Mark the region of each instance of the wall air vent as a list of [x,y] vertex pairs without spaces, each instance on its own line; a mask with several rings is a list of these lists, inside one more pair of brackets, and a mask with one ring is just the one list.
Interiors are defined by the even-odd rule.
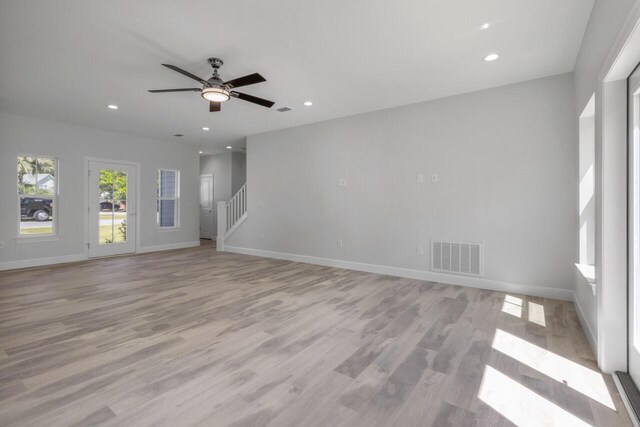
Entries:
[[437,241],[432,241],[431,248],[431,266],[433,271],[451,273],[451,274],[468,275],[481,277],[483,273],[483,245],[475,243],[464,243]]
[[283,107],[276,110],[279,112],[287,112],[293,110],[289,107]]

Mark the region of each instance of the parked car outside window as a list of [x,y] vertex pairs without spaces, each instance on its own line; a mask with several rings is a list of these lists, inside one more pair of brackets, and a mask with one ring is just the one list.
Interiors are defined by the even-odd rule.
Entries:
[[52,212],[52,199],[44,197],[39,197],[35,196],[33,197],[27,196],[21,198],[21,202],[20,206],[21,212],[21,216],[23,219],[28,218],[33,219],[40,222],[50,220]]

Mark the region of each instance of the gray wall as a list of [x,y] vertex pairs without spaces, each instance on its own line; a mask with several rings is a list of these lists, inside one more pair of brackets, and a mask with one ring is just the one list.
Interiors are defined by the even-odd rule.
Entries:
[[[85,239],[84,221],[85,201],[84,189],[85,177],[85,157],[91,157],[140,162],[140,205],[138,211],[140,218],[140,245],[144,247],[184,243],[198,241],[198,195],[197,150],[193,147],[170,142],[48,121],[22,116],[0,113],[0,207],[0,239],[6,246],[0,250],[0,263],[4,262],[83,254]],[[59,161],[58,233],[62,239],[57,241],[45,242],[17,243],[17,205],[16,188],[17,172],[16,160],[19,153],[57,157]],[[170,232],[158,232],[156,225],[156,184],[158,168],[180,169],[181,201],[180,208],[181,228]]]
[[[565,295],[570,295],[574,280],[573,264],[576,245],[573,232],[577,227],[576,207],[577,193],[573,87],[572,75],[568,74],[432,101],[248,137],[248,219],[230,238],[227,244],[231,246],[421,270],[429,270],[429,241],[433,239],[485,243],[485,278],[497,281],[566,290]],[[347,186],[337,186],[340,178],[347,178]],[[417,174],[424,174],[424,183],[417,184]],[[424,255],[417,255],[417,246],[425,247]],[[440,176],[437,183],[431,183],[432,173]],[[336,244],[340,238],[343,242],[342,249]]]
[[[578,129],[579,117],[592,95],[597,92],[598,75],[634,3],[634,0],[596,0],[591,15],[577,60],[574,72],[575,110],[573,120],[574,126]],[[588,283],[576,269],[574,278],[576,298],[577,303],[589,330],[595,335],[597,328],[597,300]],[[601,191],[596,183],[596,210],[599,210]],[[576,174],[574,179],[576,187],[578,183],[578,156],[576,155],[575,165]],[[578,242],[579,230],[577,223],[574,232],[574,239]],[[599,162],[596,158],[596,178],[600,175]],[[599,249],[596,249],[596,268],[598,268],[599,260]],[[601,103],[600,94],[596,93],[596,106]],[[576,136],[575,146],[577,154],[578,141]],[[578,262],[578,252],[575,256],[575,262]],[[596,242],[596,247],[600,247],[600,242]],[[576,213],[578,202],[576,198]]]
[[232,155],[232,194],[235,195],[246,182],[246,154],[234,152]]
[[232,152],[222,153],[223,154],[202,156],[200,158],[200,174],[212,174],[214,183],[214,219],[213,232],[217,237],[217,202],[222,201],[227,201],[231,198],[232,184]]

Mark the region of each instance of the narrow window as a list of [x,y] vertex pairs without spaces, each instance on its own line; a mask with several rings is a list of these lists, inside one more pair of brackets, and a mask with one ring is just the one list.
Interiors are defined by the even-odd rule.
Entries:
[[19,237],[55,235],[57,217],[56,213],[58,188],[57,183],[57,162],[55,158],[24,155],[17,158],[17,186],[19,217]]
[[579,132],[579,171],[580,175],[579,204],[580,226],[580,244],[579,263],[585,265],[595,265],[595,200],[594,196],[595,188],[594,170],[595,152],[595,117],[594,98],[593,96],[580,117]]
[[157,190],[158,194],[157,211],[157,225],[162,228],[174,228],[179,226],[178,218],[179,208],[179,171],[175,170],[170,170],[160,169],[158,172],[158,177]]
[[595,222],[596,218],[595,195],[595,96],[593,95],[579,118],[579,255],[578,268],[589,282],[595,282]]

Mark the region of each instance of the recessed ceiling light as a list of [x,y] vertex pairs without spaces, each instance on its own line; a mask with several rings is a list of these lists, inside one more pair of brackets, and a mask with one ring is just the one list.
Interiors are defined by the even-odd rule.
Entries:
[[202,130],[204,131],[208,131],[211,129],[208,127],[202,127]]
[[228,146],[225,148],[229,149],[232,149],[232,146]]
[[499,55],[494,53],[495,54],[490,54],[485,57],[484,60],[484,61],[489,62],[496,60],[499,58]]
[[117,110],[118,108],[118,106],[113,104],[111,104],[106,107],[113,110]]
[[307,101],[303,103],[305,106],[311,106],[314,104],[310,101]]
[[481,25],[480,29],[484,30],[489,28],[490,24],[489,23],[485,23]]

